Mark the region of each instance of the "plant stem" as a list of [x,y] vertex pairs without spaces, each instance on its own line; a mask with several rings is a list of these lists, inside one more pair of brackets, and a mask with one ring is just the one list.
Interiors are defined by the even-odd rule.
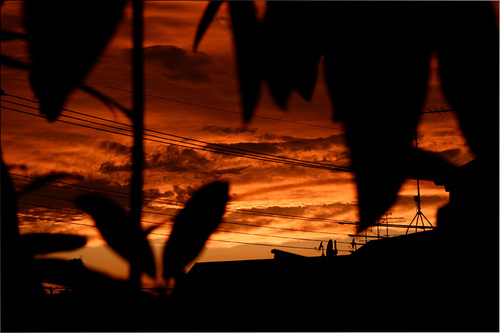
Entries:
[[[132,37],[133,41],[132,58],[133,100],[133,106],[132,115],[134,142],[133,143],[132,160],[131,201],[130,203],[131,211],[130,215],[132,223],[140,228],[141,220],[144,156],[143,139],[144,117],[144,93],[143,70],[143,4],[142,0],[132,0],[133,10],[133,22]],[[140,272],[136,272],[139,268],[135,259],[130,265],[130,282],[140,288]]]

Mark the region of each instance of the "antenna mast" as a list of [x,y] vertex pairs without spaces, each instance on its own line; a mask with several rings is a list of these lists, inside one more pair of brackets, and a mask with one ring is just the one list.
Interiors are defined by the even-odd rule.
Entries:
[[[425,230],[425,226],[424,219],[430,226],[432,230],[433,226],[425,216],[422,212],[421,209],[420,185],[420,181],[417,172],[417,196],[414,197],[415,202],[417,207],[417,212],[416,214],[410,223],[406,231],[406,235],[408,232],[414,222],[415,222],[415,227],[417,227],[419,223],[419,220],[422,224],[424,232]],[[417,129],[415,129],[415,148],[418,149],[418,140]],[[415,228],[415,232],[418,232],[418,228]]]

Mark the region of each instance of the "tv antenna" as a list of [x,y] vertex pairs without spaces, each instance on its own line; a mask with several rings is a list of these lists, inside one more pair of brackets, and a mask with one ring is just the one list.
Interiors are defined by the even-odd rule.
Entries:
[[[425,216],[421,210],[421,206],[420,185],[420,181],[417,172],[417,178],[416,176],[417,184],[417,196],[414,197],[414,200],[417,207],[417,212],[416,214],[410,223],[406,231],[406,235],[408,232],[414,222],[415,222],[415,232],[418,232],[418,226],[420,222],[421,222],[424,232],[425,230],[425,225],[424,220],[430,225],[431,229],[434,228],[432,224],[430,222]],[[415,129],[415,148],[417,151],[418,147],[418,140],[417,129]]]

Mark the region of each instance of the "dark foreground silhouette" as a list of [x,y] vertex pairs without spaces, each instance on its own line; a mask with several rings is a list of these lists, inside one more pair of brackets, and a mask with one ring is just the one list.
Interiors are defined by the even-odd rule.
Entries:
[[[486,183],[476,171],[480,169],[477,162],[473,161],[458,169],[457,173],[439,181],[450,191],[450,204],[440,211],[438,226],[435,230],[369,242],[349,256],[304,257],[274,250],[275,259],[204,263],[197,263],[185,277],[177,276],[177,287],[171,295],[154,296],[148,293],[131,293],[126,282],[120,283],[88,271],[73,262],[46,261],[33,269],[52,282],[72,285],[72,293],[68,295],[31,295],[21,291],[12,293],[10,298],[2,297],[2,331],[13,331],[318,331],[497,331],[499,318],[498,297],[498,257],[496,235],[490,236],[466,228],[472,218],[483,214],[471,208],[489,201]],[[482,249],[476,250],[468,246],[475,238],[484,240]],[[493,212],[485,206],[484,212]]]
[[[282,254],[271,260],[198,265],[184,278],[183,267],[196,256],[221,219],[227,200],[227,184],[215,183],[189,204],[175,219],[176,226],[164,252],[163,278],[177,281],[173,294],[154,298],[139,291],[139,274],[155,275],[151,251],[140,223],[140,200],[131,200],[131,207],[139,206],[132,218],[122,207],[95,195],[81,197],[75,204],[92,216],[105,240],[131,264],[130,281],[118,281],[70,262],[34,259],[35,254],[74,249],[86,244],[83,237],[51,234],[19,235],[16,196],[3,161],[1,199],[2,331],[259,331],[263,330],[308,331],[498,331],[498,29],[490,4],[483,2],[378,3],[336,2],[269,3],[264,22],[257,24],[251,2],[235,1],[230,3],[245,119],[249,120],[257,103],[261,79],[267,80],[274,99],[284,107],[292,89],[310,99],[316,82],[319,59],[324,56],[325,76],[337,119],[344,124],[357,184],[361,223],[360,230],[369,227],[393,204],[401,185],[407,177],[425,177],[445,186],[450,193],[450,203],[439,211],[436,231],[372,242],[349,257],[305,258]],[[87,2],[66,2],[66,17],[43,2],[31,0],[25,6],[26,36],[4,35],[27,39],[31,62],[29,66],[3,56],[1,62],[30,70],[30,84],[41,103],[40,112],[50,120],[56,120],[71,89],[79,88],[92,92],[80,81],[96,60],[106,42],[92,37],[84,43],[77,42],[68,63],[54,57],[75,35],[110,37],[123,9],[124,1],[107,4],[115,20],[87,18],[98,10],[82,11],[78,6],[88,6]],[[411,148],[427,86],[428,64],[431,52],[436,52],[444,92],[458,118],[464,134],[477,160],[458,169],[427,153]],[[72,295],[45,295],[40,280],[71,286]],[[133,179],[142,175],[142,156],[134,157]],[[142,20],[141,2],[134,2],[134,18]],[[134,50],[142,51],[142,38],[134,38]],[[138,139],[142,133],[142,123],[133,120]],[[47,25],[62,16],[69,19],[63,24]],[[186,240],[195,237],[197,246],[185,248]],[[121,108],[127,116],[138,114],[140,107],[132,111]],[[141,20],[132,30],[140,37]],[[111,100],[93,91],[94,95],[110,104]],[[107,30],[90,29],[88,22]],[[131,193],[141,196],[141,186]],[[412,169],[417,156],[420,167]],[[140,56],[133,68],[143,64]],[[215,15],[214,4],[207,11]],[[45,44],[47,36],[55,45]]]

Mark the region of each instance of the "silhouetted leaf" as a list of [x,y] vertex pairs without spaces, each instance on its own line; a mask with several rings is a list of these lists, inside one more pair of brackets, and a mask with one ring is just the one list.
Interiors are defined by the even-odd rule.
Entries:
[[193,50],[196,51],[199,43],[201,40],[207,29],[214,17],[223,1],[210,1],[208,5],[198,26],[198,27],[193,45]]
[[[437,19],[437,27],[440,33],[434,35],[438,42],[436,47],[439,60],[439,72],[445,97],[455,111],[465,138],[470,146],[472,151],[478,158],[488,160],[493,164],[497,164],[498,156],[499,88],[499,32],[497,23],[498,13],[496,19],[494,11],[490,3],[486,2],[470,2],[456,3],[436,2],[435,9],[437,18],[446,17],[446,20]],[[455,15],[448,15],[452,11]]]
[[260,55],[258,47],[257,35],[258,29],[255,8],[251,1],[229,1],[229,7],[231,16],[234,38],[236,52],[241,94],[243,109],[244,121],[247,122],[251,119],[259,97],[261,80]]
[[131,112],[128,108],[124,107],[122,104],[107,96],[101,93],[95,89],[88,86],[88,85],[81,83],[79,87],[82,90],[103,102],[110,110],[110,111],[114,111],[113,107],[117,108],[123,112],[130,118],[128,119],[132,119]]
[[19,197],[20,196],[27,192],[35,190],[39,188],[47,183],[58,179],[70,177],[74,177],[76,176],[70,174],[64,173],[52,173],[47,175],[39,177],[34,181],[23,187],[22,191],[19,193]]
[[434,154],[434,153],[413,148],[408,156],[406,160],[401,159],[399,166],[402,170],[403,174],[408,178],[419,178],[425,180],[437,181],[447,177],[456,172],[457,167]]
[[98,2],[90,1],[48,1],[26,0],[24,7],[24,17],[28,43],[28,48],[33,67],[30,73],[30,82],[33,90],[40,102],[40,112],[52,121],[57,119],[63,107],[67,97],[79,84],[95,63],[114,31],[121,17],[126,1],[122,0]]
[[184,208],[174,219],[174,225],[170,236],[165,247],[163,261],[164,259],[164,268],[163,275],[167,280],[172,277],[182,275],[184,267],[196,257],[202,249],[209,236],[216,230],[222,219],[228,199],[228,184],[224,182],[215,182],[207,185],[195,192]]
[[[360,231],[374,223],[394,202],[400,187],[406,176],[400,166],[403,161],[408,161],[411,154],[415,131],[427,88],[427,79],[429,64],[430,50],[424,43],[425,24],[418,15],[426,8],[416,3],[366,3],[361,6],[351,3],[341,3],[342,9],[331,20],[331,31],[349,31],[348,35],[339,34],[334,36],[325,52],[325,75],[334,107],[336,119],[343,121],[352,160],[352,169],[355,175],[358,188],[358,199],[360,214]],[[392,15],[395,13],[411,13],[411,15]],[[373,15],[375,11],[380,15]]]
[[311,99],[317,77],[318,66],[321,54],[321,19],[322,11],[327,9],[323,3],[319,2],[268,2],[268,7],[264,21],[262,25],[263,29],[262,34],[264,41],[265,56],[263,60],[265,67],[265,73],[272,96],[281,107],[285,108],[291,90],[295,89],[306,101]]
[[122,208],[112,201],[102,196],[96,195],[85,195],[78,197],[75,201],[77,206],[92,216],[101,234],[111,247],[117,251],[121,256],[130,261],[131,265],[138,265],[141,270],[153,277],[155,276],[155,265],[151,249],[149,243],[146,238],[146,233],[142,230],[140,225],[135,224]]
[[21,236],[21,240],[23,249],[32,255],[37,254],[42,254],[60,251],[70,251],[82,247],[86,244],[86,238],[81,236],[73,235],[40,233],[38,234],[25,234]]

